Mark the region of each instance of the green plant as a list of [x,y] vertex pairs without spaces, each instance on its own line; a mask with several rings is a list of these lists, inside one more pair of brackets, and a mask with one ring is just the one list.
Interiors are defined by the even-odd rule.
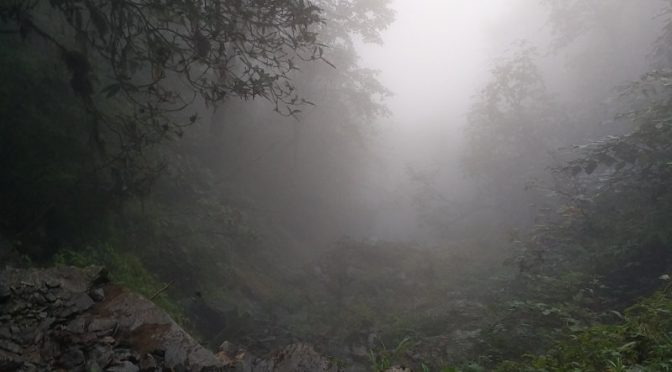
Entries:
[[369,360],[374,371],[377,372],[383,372],[392,367],[394,363],[398,362],[406,351],[413,347],[414,343],[407,336],[399,342],[394,349],[387,349],[384,343],[381,342],[381,350],[369,350]]
[[106,267],[113,282],[128,288],[146,297],[168,312],[174,320],[183,324],[186,318],[182,308],[172,300],[165,290],[170,285],[161,282],[147,270],[138,257],[115,248],[106,243],[96,247],[89,247],[82,249],[63,249],[54,256],[54,265],[71,265],[79,267],[84,267],[92,265],[98,265]]

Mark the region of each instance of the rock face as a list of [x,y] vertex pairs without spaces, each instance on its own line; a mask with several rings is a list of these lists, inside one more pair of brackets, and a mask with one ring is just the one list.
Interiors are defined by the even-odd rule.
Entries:
[[242,350],[235,350],[235,355],[229,355],[232,348],[229,344],[216,355],[200,345],[162,310],[145,298],[109,282],[104,269],[97,267],[82,269],[70,267],[22,270],[9,268],[0,272],[0,371],[42,371],[47,370],[128,372],[151,371],[244,371],[249,372],[266,371],[338,371],[329,362],[306,345],[292,345],[263,359],[253,357]]

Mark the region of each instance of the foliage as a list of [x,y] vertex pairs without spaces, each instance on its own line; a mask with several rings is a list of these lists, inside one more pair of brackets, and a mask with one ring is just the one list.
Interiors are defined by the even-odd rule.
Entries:
[[369,358],[373,372],[385,372],[401,359],[403,355],[412,345],[412,341],[408,338],[403,338],[393,349],[389,349],[382,343],[380,350],[369,350]]
[[492,69],[492,79],[480,93],[469,114],[466,130],[467,149],[464,160],[465,169],[469,175],[496,178],[501,174],[530,176],[530,168],[544,162],[545,152],[551,149],[550,138],[554,138],[554,126],[559,125],[558,118],[549,95],[546,90],[542,75],[535,62],[535,48],[524,45],[509,58],[501,61]]
[[46,50],[67,69],[72,90],[81,100],[87,119],[81,134],[89,139],[89,157],[95,164],[96,171],[113,179],[119,195],[134,196],[145,194],[165,165],[154,147],[169,138],[182,137],[185,128],[198,120],[192,103],[216,104],[229,97],[239,97],[245,100],[262,97],[273,103],[276,111],[292,116],[301,110],[296,107],[309,103],[298,95],[292,81],[299,61],[322,60],[323,48],[314,30],[322,21],[319,8],[310,2],[302,0],[271,1],[265,0],[243,1],[159,1],[61,0],[46,2],[23,0],[11,0],[0,5],[0,22],[10,28],[2,33],[19,35],[30,48]]
[[84,249],[64,249],[55,256],[53,262],[57,265],[70,265],[81,267],[96,265],[105,267],[108,271],[112,281],[139,293],[150,299],[166,311],[177,321],[181,323],[186,323],[186,316],[183,309],[163,290],[168,284],[160,282],[156,277],[149,272],[137,256],[120,250],[108,245],[101,245],[96,247],[88,247]]
[[530,356],[523,362],[506,362],[498,367],[497,371],[565,371],[569,370],[594,371],[667,371],[671,369],[672,343],[669,332],[672,326],[672,299],[667,288],[627,309],[623,314],[615,313],[622,321],[616,324],[595,326],[571,335],[569,340],[559,343],[545,354],[537,356]]

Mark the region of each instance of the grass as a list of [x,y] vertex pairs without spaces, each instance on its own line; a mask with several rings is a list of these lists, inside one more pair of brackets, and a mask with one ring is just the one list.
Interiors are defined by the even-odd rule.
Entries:
[[167,285],[161,282],[147,270],[138,257],[126,252],[117,249],[109,245],[103,245],[96,247],[89,247],[80,250],[68,249],[62,250],[54,257],[54,265],[69,265],[80,267],[95,265],[106,267],[110,275],[110,279],[114,282],[138,293],[153,301],[158,306],[165,310],[177,323],[184,324],[186,319],[183,309],[165,292],[160,292]]

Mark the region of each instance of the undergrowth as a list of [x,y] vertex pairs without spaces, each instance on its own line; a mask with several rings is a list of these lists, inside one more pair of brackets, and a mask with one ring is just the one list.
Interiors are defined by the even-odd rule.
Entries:
[[177,323],[185,324],[186,317],[181,306],[174,301],[165,291],[167,284],[161,282],[147,270],[138,257],[129,253],[123,252],[109,245],[103,245],[96,247],[88,247],[84,249],[65,249],[56,254],[54,258],[54,265],[70,265],[80,267],[95,265],[104,266],[108,271],[112,281],[145,296],[167,312]]

